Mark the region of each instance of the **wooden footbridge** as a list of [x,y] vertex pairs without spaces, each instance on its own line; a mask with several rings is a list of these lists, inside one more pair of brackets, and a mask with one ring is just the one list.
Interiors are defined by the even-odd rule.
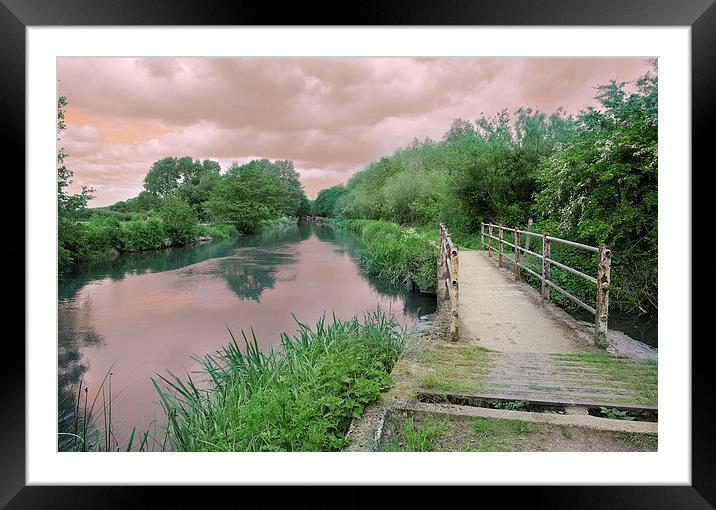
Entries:
[[[542,234],[490,224],[481,223],[481,251],[458,251],[445,225],[440,225],[440,255],[438,271],[445,298],[451,302],[451,335],[455,341],[461,334],[478,338],[488,346],[496,347],[500,350],[525,350],[531,352],[552,352],[556,349],[572,351],[569,332],[558,326],[543,306],[550,301],[550,291],[553,290],[595,315],[594,345],[605,349],[607,345],[611,251],[607,246],[595,247],[551,236],[547,233]],[[596,276],[589,275],[551,258],[551,243],[559,243],[578,249],[597,253]],[[552,265],[594,284],[596,308],[591,306],[561,287],[550,278]],[[523,270],[541,282],[541,303],[525,292],[528,287],[519,285]],[[524,263],[524,257],[540,260],[541,269],[539,273]],[[529,249],[530,238],[539,238],[541,242],[541,253]],[[505,233],[510,233],[513,243],[505,239]],[[501,269],[510,265],[509,273]]]
[[[480,368],[484,373],[483,394],[496,398],[584,404],[653,405],[656,393],[656,364],[610,358],[605,350],[608,345],[608,316],[611,252],[607,246],[595,247],[543,234],[485,223],[481,231],[481,250],[458,250],[445,225],[440,225],[440,255],[438,265],[439,297],[447,301],[451,316],[450,333],[455,344],[472,344],[486,349],[489,362]],[[551,247],[556,243],[597,254],[594,275],[589,275],[553,258]],[[554,282],[550,270],[555,267],[594,284],[595,306],[591,306]],[[587,327],[550,301],[551,290],[558,293],[594,315],[593,327]],[[531,275],[537,289],[524,281],[525,274]]]

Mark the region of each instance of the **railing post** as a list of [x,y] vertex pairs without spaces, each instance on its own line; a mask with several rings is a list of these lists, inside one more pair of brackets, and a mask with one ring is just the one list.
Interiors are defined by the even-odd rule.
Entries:
[[488,225],[488,256],[491,257],[492,247],[492,225],[490,222]]
[[484,234],[485,236],[484,227],[484,222],[481,222],[481,249],[484,249]]
[[545,232],[542,237],[543,241],[542,260],[542,283],[541,292],[543,301],[549,301],[549,287],[547,283],[550,277],[550,265],[547,261],[548,258],[550,258],[550,249],[549,234]]
[[610,280],[611,252],[607,246],[603,245],[599,247],[599,259],[597,271],[596,312],[596,335],[595,344],[599,347],[606,348],[608,344],[608,317],[609,295]]
[[503,267],[504,264],[503,259],[503,229],[502,225],[499,226],[499,230],[498,237],[499,237],[498,244],[498,255],[499,267]]
[[451,331],[451,337],[453,341],[457,341],[459,338],[459,287],[458,276],[459,272],[458,251],[457,246],[455,246],[455,252],[451,254],[451,266],[454,270],[455,285],[453,286],[454,300],[452,304]]
[[519,281],[521,279],[520,266],[519,267],[520,259],[520,247],[521,249],[520,240],[520,234],[519,230],[515,229],[514,236],[514,247],[515,245],[514,254],[514,260],[515,262],[514,266],[515,280]]
[[[531,237],[528,233],[526,236],[525,243],[525,249],[528,250],[530,249],[530,241]],[[532,227],[533,223],[532,218],[529,218],[527,227],[527,231],[530,232],[532,231]]]

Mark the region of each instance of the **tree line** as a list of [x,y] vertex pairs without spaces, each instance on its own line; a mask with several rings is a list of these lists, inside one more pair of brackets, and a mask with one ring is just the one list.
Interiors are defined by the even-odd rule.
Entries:
[[[570,115],[560,109],[550,115],[527,108],[519,108],[512,118],[505,109],[493,117],[480,116],[476,121],[456,119],[441,140],[418,140],[377,161],[352,176],[346,184],[322,190],[313,203],[314,215],[383,220],[414,226],[447,224],[456,239],[468,246],[476,246],[482,221],[524,228],[533,220],[532,230],[567,238],[593,245],[608,244],[614,252],[612,301],[615,307],[625,310],[657,311],[657,135],[658,80],[655,66],[633,84],[612,82],[596,86],[598,105]],[[593,268],[589,255],[564,253],[576,267]]]
[[[101,208],[88,208],[87,204],[93,197],[94,189],[84,186],[80,193],[72,194],[67,191],[74,174],[65,164],[66,152],[60,148],[58,156],[58,263],[61,270],[77,262],[95,259],[113,253],[144,250],[191,243],[198,237],[224,238],[236,233],[252,233],[282,218],[301,217],[310,214],[311,204],[306,196],[292,161],[259,159],[243,164],[234,163],[222,175],[220,164],[212,160],[200,160],[189,157],[167,157],[154,162],[144,178],[142,191],[135,197]],[[58,99],[58,129],[60,133],[65,129],[64,114],[67,104],[65,96]]]

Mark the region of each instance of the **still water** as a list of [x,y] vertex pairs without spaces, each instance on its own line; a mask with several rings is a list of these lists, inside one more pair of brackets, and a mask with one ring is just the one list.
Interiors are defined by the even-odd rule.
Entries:
[[313,324],[324,314],[344,319],[379,309],[391,314],[403,325],[411,326],[420,315],[434,312],[436,304],[434,295],[406,292],[402,287],[382,284],[362,274],[357,265],[355,240],[330,225],[301,224],[264,233],[201,245],[126,255],[111,261],[81,266],[59,281],[58,312],[58,376],[60,413],[64,406],[73,406],[80,380],[87,387],[90,403],[108,372],[112,370],[112,426],[119,437],[126,436],[133,426],[146,431],[155,418],[163,425],[165,420],[150,380],[157,373],[167,376],[167,369],[178,375],[197,370],[199,366],[189,356],[215,352],[230,341],[227,327],[239,337],[242,329],[250,336],[252,327],[261,349],[266,350],[279,343],[279,333],[297,331],[292,314],[304,323]]

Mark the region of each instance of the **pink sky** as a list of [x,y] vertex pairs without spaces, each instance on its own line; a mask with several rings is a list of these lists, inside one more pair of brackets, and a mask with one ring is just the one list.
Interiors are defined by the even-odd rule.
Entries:
[[169,155],[218,160],[225,170],[232,161],[242,162],[255,158],[292,159],[310,199],[325,187],[345,182],[352,174],[416,138],[440,139],[455,117],[473,121],[483,113],[490,116],[504,108],[513,113],[520,105],[550,113],[560,106],[574,113],[594,103],[595,85],[611,80],[633,81],[650,67],[645,59],[607,58],[441,58],[419,59],[393,58],[221,58],[150,58],[130,59],[62,58],[58,64],[59,93],[68,97],[67,126],[60,142],[69,155],[66,163],[75,173],[73,192],[83,184],[96,189],[92,207],[106,205],[138,195],[144,176],[153,162]]

